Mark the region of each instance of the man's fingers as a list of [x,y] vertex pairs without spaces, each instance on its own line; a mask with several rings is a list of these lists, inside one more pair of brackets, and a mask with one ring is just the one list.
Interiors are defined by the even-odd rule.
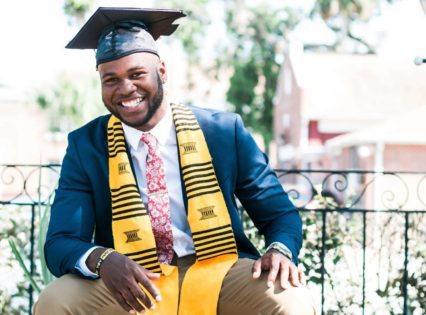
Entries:
[[[124,255],[114,252],[103,262],[101,270],[101,277],[106,286],[123,309],[129,312],[133,310],[142,313],[146,312],[146,308],[154,307],[153,299],[149,295],[159,300],[159,291],[152,285],[151,280],[143,272],[149,272]],[[158,278],[158,275],[151,273],[148,275],[152,278]]]
[[139,302],[137,301],[136,300],[132,293],[127,289],[120,293],[122,294],[123,298],[130,307],[130,310],[126,309],[126,311],[130,312],[130,311],[135,309],[138,310],[142,307],[141,306]]
[[252,268],[252,270],[253,278],[256,279],[260,277],[261,271],[261,259],[257,259],[259,260],[256,260]]
[[287,289],[289,286],[288,278],[289,272],[288,270],[289,268],[288,264],[282,263],[281,262],[280,273],[280,284],[283,289]]
[[130,289],[130,287],[128,291],[125,295],[124,293],[123,295],[126,300],[127,304],[129,304],[132,308],[140,313],[141,313],[145,312],[145,308],[144,305],[148,308],[152,308],[153,304],[151,300],[146,295],[142,290],[141,288],[134,288]]
[[298,287],[300,285],[299,278],[298,268],[293,264],[291,264],[290,267],[290,281],[292,285]]
[[280,275],[280,284],[283,289],[287,289],[289,286],[289,265],[290,264],[281,262]]
[[118,303],[125,311],[130,312],[132,309],[132,307],[127,303],[125,299],[120,293],[121,292],[114,292],[113,295],[115,299]]
[[161,275],[160,273],[156,273],[150,272],[149,271],[144,274],[150,279],[153,280],[159,279]]
[[132,303],[128,303],[133,306],[136,311],[141,312],[144,310],[144,306],[149,309],[153,309],[155,308],[155,304],[154,303],[151,299],[142,289],[138,284],[134,288],[130,289],[131,293],[134,297],[136,301],[136,306]]
[[270,267],[268,276],[267,281],[267,285],[268,287],[272,287],[274,284],[279,271],[280,271],[280,261],[277,256],[272,256],[271,259],[271,267]]
[[138,270],[136,273],[136,279],[147,291],[156,301],[161,301],[162,298],[159,289],[154,285],[150,279],[154,280],[159,278],[160,275],[147,271],[143,272],[145,271]]

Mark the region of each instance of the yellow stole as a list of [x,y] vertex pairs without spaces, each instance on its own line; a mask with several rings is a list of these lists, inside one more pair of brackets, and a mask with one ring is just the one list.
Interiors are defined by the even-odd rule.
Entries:
[[177,135],[181,172],[188,201],[188,219],[196,251],[196,262],[187,270],[179,296],[177,267],[158,263],[155,240],[152,230],[149,215],[142,201],[128,158],[123,130],[120,120],[114,116],[109,119],[108,126],[109,180],[112,202],[112,226],[115,249],[150,271],[161,273],[161,277],[154,283],[160,290],[163,300],[157,304],[155,310],[147,310],[149,314],[178,315],[217,315],[217,305],[221,286],[226,273],[238,259],[236,245],[228,211],[214,171],[211,157],[202,131],[192,111],[184,105],[171,104],[172,113]]

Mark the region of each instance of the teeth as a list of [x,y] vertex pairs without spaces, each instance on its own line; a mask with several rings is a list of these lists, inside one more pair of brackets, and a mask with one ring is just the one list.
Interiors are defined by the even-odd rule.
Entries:
[[140,97],[138,98],[126,101],[121,102],[122,106],[132,108],[132,107],[136,107],[138,105],[142,102],[143,98]]

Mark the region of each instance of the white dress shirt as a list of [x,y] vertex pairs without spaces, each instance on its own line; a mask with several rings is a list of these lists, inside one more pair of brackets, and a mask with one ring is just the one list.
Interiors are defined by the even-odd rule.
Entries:
[[[149,131],[158,141],[158,147],[160,155],[164,161],[167,187],[169,193],[173,240],[173,248],[178,257],[189,255],[195,253],[195,250],[183,200],[182,190],[176,133],[172,117],[170,106],[167,106],[167,110],[164,116],[154,128]],[[147,146],[140,140],[143,132],[122,123],[123,128],[126,141],[130,150],[130,154],[133,164],[136,178],[143,201],[146,208],[148,203],[147,190],[147,186],[145,174],[146,170]],[[94,246],[85,253],[77,262],[76,267],[79,270],[86,276],[97,277],[97,275],[89,270],[85,262],[87,258],[93,250],[100,246]]]

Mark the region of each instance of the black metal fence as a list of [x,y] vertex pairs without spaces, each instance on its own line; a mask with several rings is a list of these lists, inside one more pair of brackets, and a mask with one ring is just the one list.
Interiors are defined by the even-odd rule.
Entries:
[[[30,274],[36,277],[40,272],[36,267],[36,262],[39,261],[39,256],[36,250],[36,235],[38,232],[40,217],[39,213],[42,208],[48,206],[50,199],[54,192],[59,176],[60,164],[36,165],[11,164],[9,165],[0,165],[0,208],[2,215],[2,221],[9,221],[13,223],[9,225],[0,226],[0,238],[3,240],[13,237],[18,246],[21,250],[21,254],[27,258],[27,263]],[[16,283],[17,289],[9,294],[3,289],[3,285],[0,285],[0,314],[21,314],[25,311],[31,314],[31,309],[34,302],[34,293],[32,287],[27,280],[20,283]],[[16,270],[17,264],[11,262],[16,260],[9,248],[0,248],[1,253],[8,253],[0,263],[0,273],[9,274],[12,282],[16,279],[11,275],[18,273],[22,273],[22,270]],[[28,298],[28,305],[26,308],[23,301]],[[23,286],[27,287],[25,292]]]
[[[320,314],[426,314],[426,173],[317,170],[277,170],[277,174],[296,206],[300,209],[304,224],[304,244],[301,254],[301,265],[305,270],[309,286]],[[21,240],[22,251],[27,258],[30,273],[37,277],[40,273],[36,237],[40,220],[39,209],[48,205],[58,179],[60,165],[0,165],[0,205],[3,215],[3,222],[14,222],[0,227],[2,239],[12,236]],[[3,313],[12,314],[30,310],[33,303],[33,292],[24,279],[18,279],[16,286],[22,290],[11,293],[9,301],[3,301]],[[243,215],[246,233],[262,249],[263,241],[249,220]],[[0,262],[0,274],[3,268],[16,268],[11,254]],[[6,296],[4,287],[0,284],[0,314],[2,305],[1,296]]]
[[424,244],[426,237],[426,174],[411,172],[392,172],[317,170],[277,170],[278,176],[295,203],[301,210],[304,223],[304,246],[301,259],[313,287],[318,286],[320,299],[319,307],[322,314],[426,314],[426,248]]

